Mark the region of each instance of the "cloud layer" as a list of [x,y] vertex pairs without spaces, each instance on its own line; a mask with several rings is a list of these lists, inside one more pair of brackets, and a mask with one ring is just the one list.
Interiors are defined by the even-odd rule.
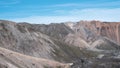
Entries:
[[120,11],[119,13],[120,9],[120,8],[108,9],[102,9],[104,8],[100,9],[93,8],[89,9],[85,9],[79,10],[80,9],[68,10],[57,10],[53,12],[57,14],[58,14],[58,13],[62,15],[60,16],[33,16],[22,18],[9,19],[17,22],[22,22],[37,23],[43,23],[47,24],[52,23],[56,23],[69,21],[73,21],[88,20],[93,20],[108,21],[116,21],[116,22],[120,21]]

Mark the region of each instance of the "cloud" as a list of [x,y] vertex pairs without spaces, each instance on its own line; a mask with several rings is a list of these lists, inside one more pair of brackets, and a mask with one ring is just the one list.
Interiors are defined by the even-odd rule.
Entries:
[[103,2],[101,3],[97,2],[93,3],[87,2],[75,3],[71,3],[59,4],[48,6],[46,7],[82,7],[80,6],[85,7],[104,7],[108,6],[106,7],[111,6],[120,6],[120,1],[111,1],[107,2]]
[[80,4],[74,3],[67,3],[65,4],[58,4],[50,6],[52,7],[65,7],[76,6],[80,6]]
[[70,21],[74,21],[78,20],[79,22],[79,18],[78,17],[74,17],[64,16],[32,16],[30,17],[22,18],[12,19],[12,21],[20,22],[24,22],[35,23],[42,23],[46,24],[53,23],[57,23],[69,21],[72,20]]
[[70,21],[74,21],[87,20],[93,20],[108,21],[116,21],[114,22],[120,21],[120,11],[119,13],[120,9],[120,8],[108,9],[99,9],[93,8],[95,9],[90,8],[92,9],[85,9],[79,10],[79,9],[62,11],[63,10],[56,10],[58,11],[54,13],[60,13],[60,12],[64,15],[58,16],[60,15],[56,16],[32,16],[23,18],[9,19],[11,20],[19,22],[23,22],[38,23],[42,23],[46,24],[53,23]]
[[0,6],[5,6],[17,4],[21,1],[18,0],[11,0],[5,1],[7,0],[1,0],[0,2]]

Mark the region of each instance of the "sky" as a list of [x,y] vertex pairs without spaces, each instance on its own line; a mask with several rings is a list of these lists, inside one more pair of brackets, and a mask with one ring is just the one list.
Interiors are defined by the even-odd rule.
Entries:
[[46,24],[53,23],[58,23],[70,21],[75,22],[82,20],[93,20],[108,21],[112,22],[110,21],[120,22],[120,0],[0,0],[0,19],[5,20],[9,20],[17,22],[21,22],[38,23]]

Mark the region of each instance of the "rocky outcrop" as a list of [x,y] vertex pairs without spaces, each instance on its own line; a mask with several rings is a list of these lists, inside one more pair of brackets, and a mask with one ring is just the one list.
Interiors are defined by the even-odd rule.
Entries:
[[67,26],[69,26],[71,29],[71,26],[73,30],[80,36],[85,40],[88,41],[93,41],[99,37],[102,36],[103,37],[107,37],[115,42],[119,43],[120,45],[120,31],[119,33],[120,29],[120,22],[107,22],[93,21],[81,21],[75,24],[74,22],[72,25],[72,27],[69,23]]
[[80,59],[74,62],[72,66],[72,68],[119,68],[120,66],[120,62],[119,64],[120,60],[120,59],[114,58],[100,58],[102,59],[96,58],[98,59],[92,58],[94,59]]
[[120,23],[112,22],[114,23],[109,22],[111,23],[107,22],[102,22],[104,23],[100,23],[98,27],[97,25],[98,33],[100,35],[105,36],[111,39],[120,44],[120,31],[119,33],[120,29]]

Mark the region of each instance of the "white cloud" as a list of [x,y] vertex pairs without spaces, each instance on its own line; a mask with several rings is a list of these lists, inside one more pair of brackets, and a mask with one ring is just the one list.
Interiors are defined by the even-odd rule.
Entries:
[[9,19],[11,20],[19,22],[23,22],[38,23],[42,23],[46,24],[51,23],[64,22],[69,21],[73,21],[88,20],[94,20],[109,21],[120,21],[120,11],[119,13],[120,9],[120,8],[115,8],[117,9],[87,9],[79,10],[79,9],[67,11],[58,10],[56,10],[58,11],[54,13],[56,13],[61,11],[61,13],[64,15],[60,16],[32,16],[24,18]]
[[74,3],[67,3],[65,4],[58,4],[50,6],[52,7],[65,7],[76,6],[80,6],[80,4]]
[[18,22],[23,22],[36,23],[42,23],[46,24],[53,23],[57,23],[69,21],[79,21],[80,20],[79,17],[67,16],[32,16],[34,17],[30,16],[32,17],[21,18],[13,19],[11,20]]
[[98,3],[100,2],[91,3],[87,2],[75,3],[69,3],[59,4],[48,6],[45,7],[82,7],[80,6],[85,7],[100,7],[113,6],[120,6],[120,1],[108,1],[110,2],[106,2]]

